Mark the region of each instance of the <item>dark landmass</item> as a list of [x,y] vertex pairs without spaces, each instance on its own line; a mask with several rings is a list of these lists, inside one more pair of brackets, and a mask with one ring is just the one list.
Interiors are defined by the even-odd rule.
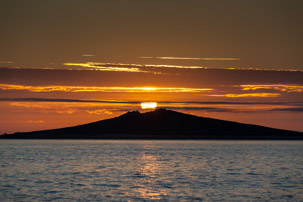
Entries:
[[158,109],[154,111],[143,113],[136,111],[132,112],[128,112],[118,117],[82,125],[71,127],[57,129],[28,132],[23,132],[11,134],[5,134],[0,136],[1,139],[185,139],[230,140],[303,140],[303,132],[299,132],[277,129],[254,125],[201,117],[191,115],[164,109]]

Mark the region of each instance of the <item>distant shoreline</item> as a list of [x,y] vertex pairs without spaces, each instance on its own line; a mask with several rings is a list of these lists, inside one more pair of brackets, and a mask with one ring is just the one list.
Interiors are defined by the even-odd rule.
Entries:
[[12,134],[5,134],[0,136],[0,139],[76,139],[90,140],[88,139],[104,140],[108,139],[113,140],[303,140],[303,132],[299,132],[272,128],[261,126],[209,118],[201,117],[164,109],[158,109],[154,111],[143,113],[136,111],[132,112],[128,112],[118,117],[81,125],[71,127],[47,130],[28,132],[19,132]]

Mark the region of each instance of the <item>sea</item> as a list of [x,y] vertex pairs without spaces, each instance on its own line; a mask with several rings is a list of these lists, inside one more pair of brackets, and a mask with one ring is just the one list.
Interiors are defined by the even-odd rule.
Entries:
[[303,201],[303,141],[185,141],[181,141],[105,140],[0,140],[0,201],[138,201]]

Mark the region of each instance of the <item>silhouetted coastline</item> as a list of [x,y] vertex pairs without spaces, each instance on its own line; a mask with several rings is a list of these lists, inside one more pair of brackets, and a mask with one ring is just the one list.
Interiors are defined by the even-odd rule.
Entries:
[[219,140],[303,140],[303,133],[301,132],[277,129],[255,125],[247,124],[209,118],[200,117],[164,109],[158,109],[154,111],[143,113],[137,111],[129,112],[117,117],[77,126],[57,129],[28,132],[20,132],[12,134],[5,134],[0,136],[1,139],[184,139]]

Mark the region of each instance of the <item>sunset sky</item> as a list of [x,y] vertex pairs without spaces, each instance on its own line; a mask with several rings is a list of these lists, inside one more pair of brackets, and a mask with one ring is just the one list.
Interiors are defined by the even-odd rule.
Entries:
[[157,102],[159,107],[202,116],[292,130],[303,131],[303,40],[302,11],[303,1],[299,0],[206,0],[160,0],[147,1],[139,0],[26,0],[0,0],[0,7],[0,121],[0,134],[71,126],[114,117],[133,110],[147,111],[140,108],[140,102]]

